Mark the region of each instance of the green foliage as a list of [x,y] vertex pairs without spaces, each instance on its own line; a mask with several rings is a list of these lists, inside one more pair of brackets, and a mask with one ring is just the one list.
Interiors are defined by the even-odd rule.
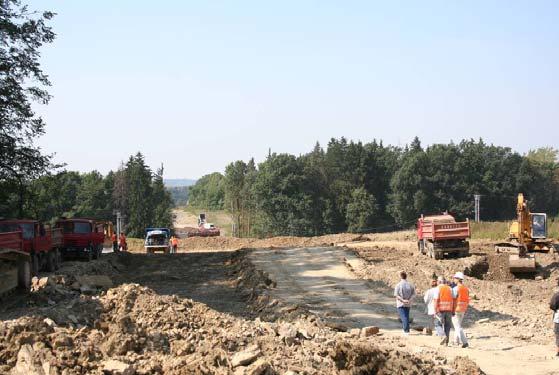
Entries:
[[189,190],[187,186],[170,186],[172,187],[167,187],[167,189],[171,195],[172,200],[175,207],[185,206],[188,202],[188,192]]
[[351,194],[351,199],[347,206],[346,213],[346,221],[348,224],[348,231],[353,232],[360,232],[370,230],[375,218],[378,213],[378,206],[373,195],[366,191],[365,188],[361,187],[353,190]]
[[46,23],[55,15],[51,12],[45,12],[41,15],[30,11],[17,0],[5,0],[0,2],[0,122],[1,126],[0,141],[0,216],[22,216],[30,182],[51,168],[50,157],[42,154],[40,149],[34,143],[35,139],[43,134],[45,125],[41,117],[35,113],[32,106],[33,102],[47,105],[50,97],[45,87],[50,86],[49,78],[41,69],[39,62],[39,49],[44,44],[51,43],[56,36]]
[[225,195],[224,184],[224,176],[220,173],[217,172],[201,177],[194,185],[190,186],[188,191],[189,197],[189,205],[198,208],[212,210],[220,210],[224,208],[224,199]]
[[[227,166],[225,174],[225,208],[231,213],[238,236],[309,235],[348,231],[375,231],[385,228],[410,227],[421,214],[449,211],[460,218],[473,217],[473,194],[482,195],[481,215],[484,220],[502,220],[514,217],[517,192],[525,193],[533,210],[555,215],[559,212],[559,170],[554,149],[540,149],[523,156],[506,147],[487,145],[481,140],[464,140],[459,143],[437,144],[424,148],[418,138],[403,149],[385,145],[376,141],[366,144],[352,142],[343,138],[330,140],[325,151],[317,143],[310,153],[298,157],[285,154],[272,154],[256,168],[253,161],[246,163],[238,161]],[[204,192],[198,191],[199,196],[204,196]]]

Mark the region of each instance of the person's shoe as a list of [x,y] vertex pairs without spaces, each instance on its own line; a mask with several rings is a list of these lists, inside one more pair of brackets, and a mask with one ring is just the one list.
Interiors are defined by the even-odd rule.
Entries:
[[470,346],[468,345],[470,344],[466,343],[462,345],[462,348],[467,348]]
[[440,343],[440,345],[444,345],[448,346],[448,343],[449,341],[447,337],[445,337]]
[[409,332],[404,331],[403,330],[402,335],[405,337],[409,336]]

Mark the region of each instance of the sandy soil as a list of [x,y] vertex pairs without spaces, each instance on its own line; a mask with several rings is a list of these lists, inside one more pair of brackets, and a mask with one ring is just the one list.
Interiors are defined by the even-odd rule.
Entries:
[[[362,277],[370,265],[352,251],[342,248],[302,248],[279,250],[256,250],[251,255],[251,259],[255,265],[269,273],[271,278],[277,282],[277,288],[272,291],[274,296],[306,307],[323,318],[337,323],[346,324],[351,327],[378,326],[388,335],[397,338],[400,346],[413,353],[426,353],[451,359],[457,356],[466,356],[472,359],[488,374],[559,374],[559,364],[553,357],[554,348],[551,341],[547,344],[531,342],[529,327],[516,326],[513,331],[506,331],[494,323],[503,318],[496,310],[488,323],[479,323],[469,320],[466,325],[471,347],[467,349],[456,347],[443,348],[438,345],[439,341],[435,336],[427,336],[417,332],[406,338],[402,339],[392,296],[393,286],[380,276],[376,279],[372,276],[365,281]],[[418,303],[413,310],[414,325],[425,326],[426,318],[423,312],[425,308],[422,303]],[[472,311],[479,309],[478,301],[473,301]],[[375,267],[382,268],[382,262],[378,261]],[[521,339],[519,333],[526,334]]]

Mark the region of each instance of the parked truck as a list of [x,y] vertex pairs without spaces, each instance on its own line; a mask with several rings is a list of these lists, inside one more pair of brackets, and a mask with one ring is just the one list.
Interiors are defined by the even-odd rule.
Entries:
[[14,220],[0,220],[0,233],[7,233],[16,231],[20,231],[22,236],[22,250],[29,255],[31,263],[31,274],[34,276],[38,275],[39,271],[44,270],[51,272],[59,268],[61,261],[60,250],[63,243],[62,234],[61,230],[56,228],[52,229],[36,220]]
[[443,259],[445,255],[461,257],[465,257],[469,255],[470,224],[468,220],[461,222],[457,222],[453,216],[445,212],[440,215],[421,216],[417,223],[418,249],[420,253],[425,254],[436,259]]
[[21,230],[0,233],[0,295],[7,293],[18,287],[26,290],[30,290],[31,278],[31,257],[29,253],[24,250],[23,238]]
[[102,254],[105,237],[105,224],[91,219],[83,218],[64,218],[56,221],[56,227],[62,231],[63,240],[62,253],[64,257],[75,257],[84,258],[87,260],[98,259]]
[[171,251],[170,236],[171,232],[169,228],[146,228],[146,234],[144,248],[145,246],[146,253],[151,254],[158,251],[164,252],[165,254],[169,254]]

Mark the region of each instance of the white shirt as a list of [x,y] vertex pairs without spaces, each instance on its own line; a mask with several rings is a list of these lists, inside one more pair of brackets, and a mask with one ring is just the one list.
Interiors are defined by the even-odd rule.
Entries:
[[430,315],[435,315],[435,303],[434,305],[435,296],[438,296],[438,287],[432,287],[431,289],[427,290],[424,296],[424,301],[427,307],[427,314]]

